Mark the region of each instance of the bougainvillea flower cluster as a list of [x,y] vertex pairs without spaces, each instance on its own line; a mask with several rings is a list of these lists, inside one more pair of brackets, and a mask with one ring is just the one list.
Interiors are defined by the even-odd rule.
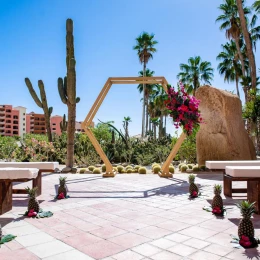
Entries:
[[168,99],[165,100],[165,104],[170,113],[170,117],[172,117],[176,128],[182,127],[184,132],[189,136],[192,132],[194,128],[195,128],[201,123],[202,119],[199,112],[198,108],[199,104],[199,100],[194,97],[195,96],[190,96],[185,90],[184,86],[180,81],[179,86],[179,87],[176,92],[174,88],[174,87],[169,86],[168,89]]

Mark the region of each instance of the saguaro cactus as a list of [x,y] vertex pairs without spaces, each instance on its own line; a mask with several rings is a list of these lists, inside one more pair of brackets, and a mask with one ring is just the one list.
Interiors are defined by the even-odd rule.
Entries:
[[38,86],[40,90],[40,94],[41,100],[40,100],[33,87],[29,78],[25,78],[25,82],[30,93],[35,102],[39,107],[43,109],[44,114],[45,118],[45,122],[47,133],[48,138],[49,142],[52,142],[52,136],[51,132],[50,119],[53,109],[53,107],[48,107],[48,105],[45,91],[44,84],[42,80],[38,80]]
[[58,77],[58,88],[61,99],[63,103],[67,105],[68,109],[68,114],[67,137],[67,157],[66,166],[72,168],[74,161],[74,136],[75,132],[76,110],[76,105],[80,100],[80,98],[76,97],[76,73],[75,69],[76,61],[74,55],[74,47],[73,26],[73,22],[71,19],[67,19],[66,24],[66,56],[67,76],[63,79]]
[[60,126],[61,132],[66,132],[67,131],[67,127],[68,123],[66,120],[66,116],[64,113],[63,118],[64,119],[60,122]]

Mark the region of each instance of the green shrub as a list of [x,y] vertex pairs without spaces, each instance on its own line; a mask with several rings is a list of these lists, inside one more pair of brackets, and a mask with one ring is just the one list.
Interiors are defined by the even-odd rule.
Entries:
[[181,171],[182,172],[187,172],[185,171],[189,168],[188,167],[185,163],[183,166],[182,164]]
[[138,171],[139,174],[146,174],[147,172],[147,171],[146,167],[140,167]]
[[192,169],[193,167],[193,165],[191,164],[189,164],[187,165],[189,169]]
[[128,168],[127,170],[126,168],[126,173],[132,173],[133,171],[133,169],[132,168]]
[[193,172],[197,172],[201,170],[200,169],[198,165],[194,165],[196,166],[193,166]]
[[93,172],[93,171],[95,168],[95,166],[90,166],[88,167],[89,171]]
[[172,173],[174,173],[175,169],[173,165],[172,167],[170,164],[169,168],[169,172]]
[[102,172],[106,172],[106,165],[102,165]]
[[206,170],[206,166],[205,165],[201,165],[200,167],[199,165],[200,170],[205,171]]
[[180,163],[178,166],[179,170],[181,170],[181,167],[186,164],[182,163]]
[[153,172],[156,174],[157,174],[161,171],[161,167],[159,165],[155,165],[153,168]]
[[85,173],[86,172],[86,168],[81,168],[79,172],[81,174]]
[[118,172],[121,173],[122,173],[122,172],[124,169],[124,167],[120,165],[116,167]]
[[93,173],[96,174],[100,174],[101,172],[102,171],[98,168],[94,168]]

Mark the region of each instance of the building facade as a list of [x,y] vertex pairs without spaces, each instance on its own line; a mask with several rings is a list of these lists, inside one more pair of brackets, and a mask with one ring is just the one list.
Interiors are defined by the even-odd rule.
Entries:
[[[13,107],[10,105],[0,105],[0,136],[19,136],[23,137],[25,133],[38,134],[46,134],[45,118],[44,114],[39,114],[32,112],[26,115],[26,108],[21,106]],[[60,124],[64,117],[57,115],[50,117],[51,130],[54,134],[61,135],[61,131]],[[76,121],[75,132],[79,133],[80,132],[85,132],[82,126],[82,122]],[[94,127],[94,122],[92,122],[91,126]]]

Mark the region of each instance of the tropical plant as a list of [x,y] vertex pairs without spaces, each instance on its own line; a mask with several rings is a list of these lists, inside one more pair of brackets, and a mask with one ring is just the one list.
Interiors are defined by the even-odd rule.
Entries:
[[260,0],[256,0],[253,5],[253,9],[254,8],[256,12],[260,12]]
[[[145,73],[146,71],[146,66],[149,60],[153,58],[153,54],[157,51],[155,47],[155,46],[158,42],[154,39],[154,34],[148,34],[147,32],[143,32],[141,35],[136,38],[136,45],[132,48],[137,51],[137,54],[139,58],[140,63],[143,64],[143,77],[147,76],[146,75]],[[145,83],[143,83],[143,102],[142,121],[142,138],[146,137],[145,136],[145,92],[146,94],[145,87]]]
[[236,0],[238,10],[240,21],[241,28],[245,42],[247,56],[249,61],[250,73],[252,81],[252,89],[255,90],[256,90],[256,82],[257,82],[255,57],[254,55],[253,48],[252,39],[250,36],[247,25],[247,21],[246,17],[247,13],[244,6],[244,0]]
[[126,140],[129,139],[129,131],[128,126],[129,128],[129,123],[132,122],[130,117],[128,116],[129,117],[124,117],[123,125],[125,132],[125,138]]
[[188,64],[180,64],[180,68],[181,72],[177,75],[177,78],[184,84],[190,86],[191,89],[192,87],[192,92],[194,96],[196,91],[199,88],[202,83],[205,84],[212,84],[209,82],[213,79],[214,73],[213,75],[213,70],[211,66],[211,63],[207,61],[202,61],[201,57],[200,56],[196,56],[194,57],[190,57],[188,60]]
[[239,88],[239,79],[242,75],[241,64],[240,65],[237,49],[235,43],[232,39],[229,43],[223,44],[221,45],[222,49],[222,52],[217,56],[217,60],[221,61],[220,62],[218,66],[219,73],[224,76],[224,81],[231,82],[236,82],[236,89],[238,97],[240,97]]
[[[237,51],[241,65],[242,73],[243,76],[247,76],[246,75],[244,60],[245,59],[242,53],[241,48],[243,44],[244,43],[240,41],[241,32],[240,23],[241,25],[240,20],[238,12],[238,8],[236,2],[236,0],[224,0],[223,3],[219,6],[219,10],[223,13],[216,19],[217,22],[221,22],[220,29],[221,30],[225,30],[227,39],[232,39],[234,40],[236,45]],[[245,6],[244,11],[246,15],[250,13],[250,8],[246,7]]]

